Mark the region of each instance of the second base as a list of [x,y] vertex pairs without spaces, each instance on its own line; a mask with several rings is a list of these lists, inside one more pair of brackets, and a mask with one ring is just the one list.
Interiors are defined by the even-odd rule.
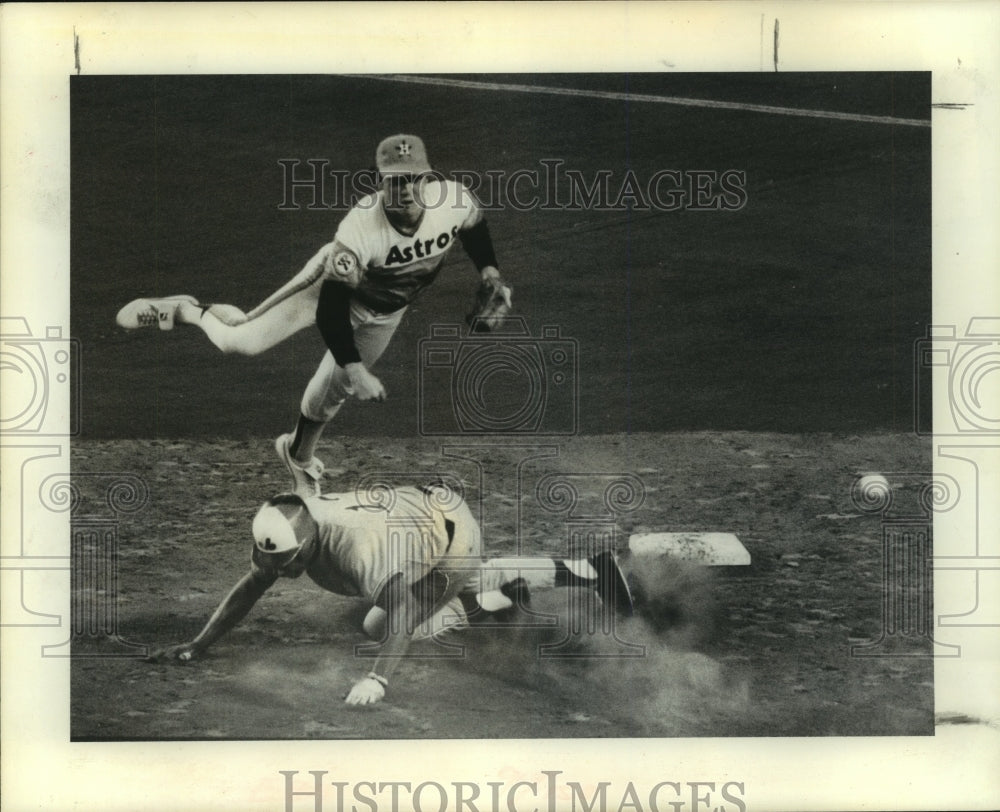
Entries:
[[696,532],[683,533],[652,532],[631,535],[629,539],[629,549],[633,554],[667,555],[671,557],[708,566],[748,566],[751,562],[750,554],[735,535],[727,533],[709,532],[700,533]]

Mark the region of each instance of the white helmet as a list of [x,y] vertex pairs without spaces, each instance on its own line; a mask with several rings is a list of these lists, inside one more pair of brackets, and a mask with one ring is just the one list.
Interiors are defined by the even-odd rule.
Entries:
[[[256,547],[263,552],[272,554],[285,552],[299,548],[300,544],[293,521],[290,517],[305,507],[300,499],[297,505],[291,502],[282,502],[277,505],[272,500],[267,502],[260,508],[253,521],[252,531]],[[295,509],[289,516],[289,507]]]

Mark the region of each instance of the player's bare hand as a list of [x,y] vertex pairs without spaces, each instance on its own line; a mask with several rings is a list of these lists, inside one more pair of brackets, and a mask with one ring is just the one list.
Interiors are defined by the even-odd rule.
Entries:
[[365,677],[354,684],[350,691],[345,699],[346,704],[353,705],[364,705],[377,703],[383,699],[385,695],[385,688],[379,681],[371,677]]
[[385,388],[379,379],[375,376],[361,363],[353,363],[345,366],[350,382],[350,388],[357,399],[363,401],[384,401],[387,395]]
[[164,663],[185,664],[196,657],[198,653],[197,647],[192,643],[184,643],[170,647],[154,651],[145,658],[145,662],[156,663]]

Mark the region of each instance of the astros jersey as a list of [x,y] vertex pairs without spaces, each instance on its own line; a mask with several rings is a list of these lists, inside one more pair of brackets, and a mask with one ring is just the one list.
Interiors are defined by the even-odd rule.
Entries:
[[[393,573],[403,572],[407,583],[415,583],[441,562],[444,556],[465,557],[480,555],[478,527],[467,506],[457,496],[451,500],[447,512],[437,508],[443,503],[424,489],[401,487],[386,492],[386,505],[375,497],[368,499],[357,493],[327,494],[306,499],[307,508],[319,527],[318,541],[302,550],[307,562],[305,571],[317,585],[336,594],[374,598]],[[252,567],[260,567],[259,557],[255,554]]]
[[413,235],[407,236],[396,230],[387,218],[383,208],[384,192],[380,191],[363,199],[345,216],[336,233],[329,273],[332,278],[349,277],[360,269],[361,278],[353,296],[376,312],[389,313],[409,304],[419,292],[434,280],[445,257],[458,238],[458,232],[475,226],[483,217],[481,209],[469,190],[457,182],[432,180],[419,191],[425,207],[419,227]]

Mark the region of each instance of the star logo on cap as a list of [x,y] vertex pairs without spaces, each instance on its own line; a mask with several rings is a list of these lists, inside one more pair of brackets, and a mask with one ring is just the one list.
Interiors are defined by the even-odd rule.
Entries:
[[405,156],[411,154],[411,146],[408,142],[404,141],[397,145],[397,151],[400,156]]

